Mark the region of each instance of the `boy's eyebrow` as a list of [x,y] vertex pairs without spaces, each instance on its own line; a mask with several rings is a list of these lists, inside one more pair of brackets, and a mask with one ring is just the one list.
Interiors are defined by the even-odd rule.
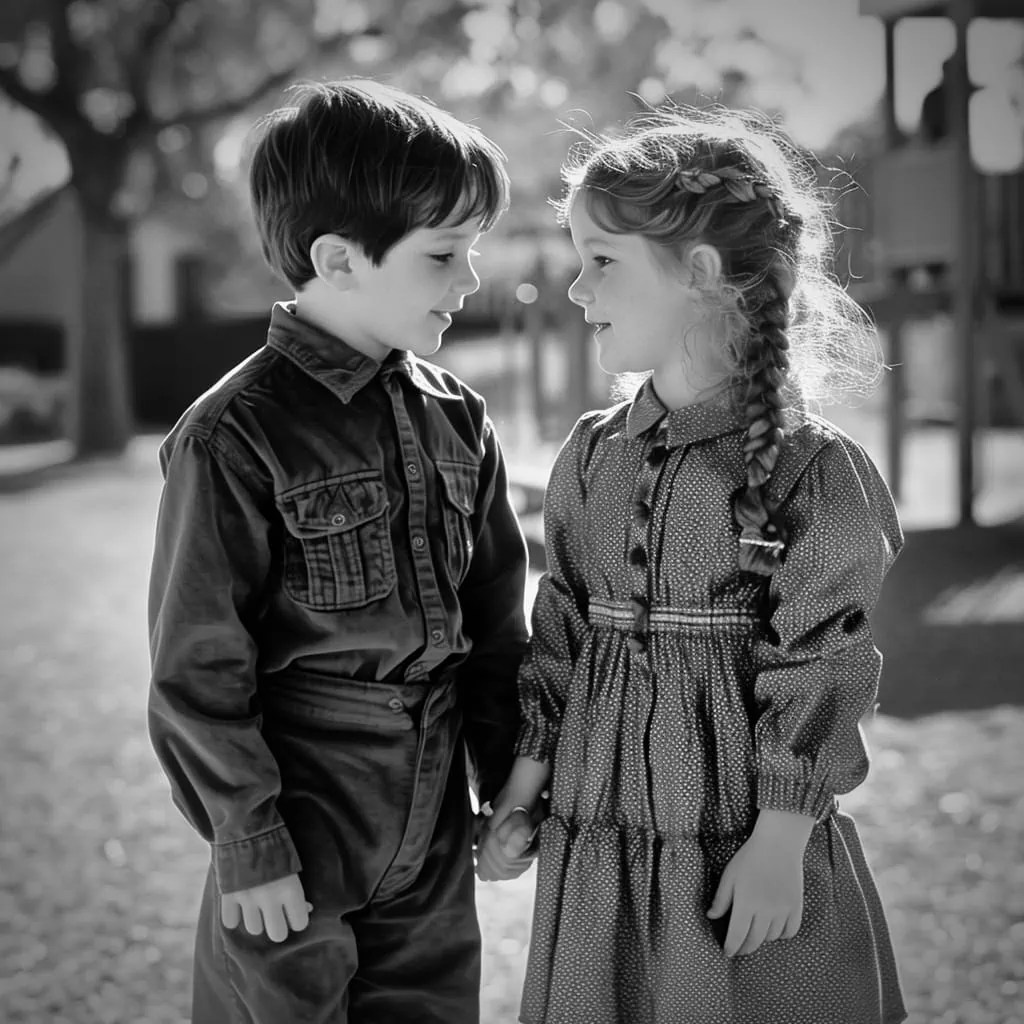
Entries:
[[431,241],[464,240],[468,238],[474,238],[482,233],[477,229],[467,229],[461,231],[453,228],[437,230],[432,234]]

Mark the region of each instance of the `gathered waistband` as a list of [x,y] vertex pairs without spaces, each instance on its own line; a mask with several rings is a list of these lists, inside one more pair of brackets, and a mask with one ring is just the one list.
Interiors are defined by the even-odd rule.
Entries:
[[[677,632],[681,630],[720,631],[746,631],[755,628],[760,620],[754,610],[738,606],[700,607],[676,607],[661,605],[652,605],[646,613],[646,632]],[[592,598],[588,602],[588,619],[591,624],[632,632],[636,629],[637,609],[633,602],[617,602]]]

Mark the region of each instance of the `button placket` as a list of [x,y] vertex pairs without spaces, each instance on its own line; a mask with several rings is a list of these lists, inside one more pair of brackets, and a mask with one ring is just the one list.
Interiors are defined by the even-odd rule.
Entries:
[[[444,646],[447,623],[428,541],[427,502],[425,475],[420,469],[420,457],[412,423],[405,405],[401,385],[395,373],[386,378],[386,388],[393,408],[402,462],[405,471],[408,496],[408,527],[410,535],[411,555],[424,618],[425,629],[435,650]],[[431,664],[437,663],[438,655],[427,656]],[[438,633],[442,636],[440,642],[435,638]]]
[[637,479],[627,558],[633,570],[633,594],[630,601],[633,618],[631,630],[627,645],[633,655],[646,653],[648,646],[650,614],[651,569],[649,552],[653,498],[657,482],[668,455],[664,422],[652,438]]

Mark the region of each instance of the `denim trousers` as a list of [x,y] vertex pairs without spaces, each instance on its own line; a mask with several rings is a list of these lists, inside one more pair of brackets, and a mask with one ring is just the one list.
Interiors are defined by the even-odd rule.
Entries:
[[479,1024],[480,935],[475,906],[471,816],[459,709],[453,682],[444,679],[410,684],[366,683],[290,671],[260,688],[264,736],[280,767],[282,783],[278,806],[303,862],[300,878],[312,910],[308,927],[280,943],[221,925],[217,887],[211,873],[202,899],[195,951],[192,1024],[433,1024]]

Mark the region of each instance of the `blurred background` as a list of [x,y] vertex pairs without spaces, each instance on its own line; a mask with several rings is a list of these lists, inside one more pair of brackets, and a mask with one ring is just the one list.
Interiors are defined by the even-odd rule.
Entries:
[[[0,1022],[114,1023],[187,1021],[190,944],[207,851],[178,817],[146,740],[146,583],[160,482],[155,453],[161,437],[191,401],[264,341],[270,303],[290,295],[263,265],[247,209],[246,158],[249,130],[296,79],[367,75],[425,94],[495,138],[508,155],[513,208],[479,244],[482,285],[448,333],[438,358],[485,395],[505,446],[536,576],[544,568],[539,506],[554,453],[580,412],[609,403],[609,379],[598,369],[581,314],[565,297],[576,259],[547,202],[560,192],[559,167],[574,138],[567,125],[600,132],[632,113],[669,100],[760,108],[775,114],[807,152],[835,206],[836,275],[874,315],[890,369],[877,393],[859,404],[821,410],[869,448],[897,495],[909,539],[874,618],[885,663],[879,713],[865,726],[875,758],[871,779],[843,803],[857,815],[890,915],[913,1023],[1024,1023],[1024,333],[1024,0],[94,0],[2,0],[0,22],[0,780]],[[479,887],[485,941],[484,1022],[514,1021],[529,935],[533,872],[515,883]]]

